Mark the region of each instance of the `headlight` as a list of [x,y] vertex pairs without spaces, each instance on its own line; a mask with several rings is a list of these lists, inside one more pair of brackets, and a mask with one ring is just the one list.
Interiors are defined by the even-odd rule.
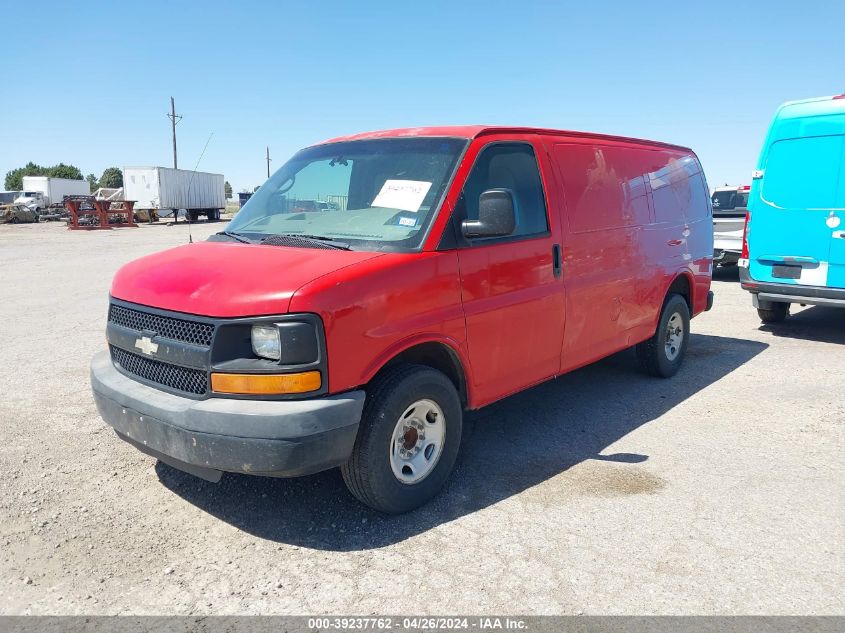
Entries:
[[281,344],[278,326],[274,324],[269,324],[265,325],[252,325],[251,338],[252,349],[255,354],[260,357],[277,361],[281,359]]

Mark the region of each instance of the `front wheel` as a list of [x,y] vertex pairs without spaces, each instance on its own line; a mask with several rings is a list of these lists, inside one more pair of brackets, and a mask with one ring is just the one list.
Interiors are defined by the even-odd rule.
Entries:
[[767,323],[776,323],[783,322],[789,314],[789,304],[782,302],[771,302],[769,308],[757,308],[758,315],[762,322]]
[[684,357],[690,334],[690,315],[688,306],[685,299],[681,295],[671,294],[666,299],[655,334],[650,338],[637,345],[636,351],[639,361],[646,372],[655,376],[667,378],[673,376],[679,369]]
[[424,504],[439,492],[449,475],[457,458],[462,432],[462,409],[460,399],[454,385],[443,373],[425,366],[413,365],[399,365],[383,373],[370,385],[356,441],[350,458],[340,469],[349,491],[363,503],[379,511],[390,514],[407,512]]

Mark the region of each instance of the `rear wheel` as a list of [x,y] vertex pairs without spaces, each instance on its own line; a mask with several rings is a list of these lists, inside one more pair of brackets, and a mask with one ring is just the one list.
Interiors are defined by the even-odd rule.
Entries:
[[453,384],[443,373],[425,366],[413,365],[400,365],[385,372],[371,383],[355,445],[349,460],[340,469],[349,491],[363,503],[381,512],[395,514],[410,511],[426,503],[440,491],[455,464],[461,439],[462,409],[459,396]]
[[789,314],[789,304],[782,302],[773,302],[769,304],[770,308],[758,308],[757,311],[762,322],[767,323],[776,323],[783,322]]
[[690,315],[688,306],[685,299],[681,295],[671,294],[666,299],[655,334],[650,338],[637,345],[636,350],[639,361],[646,372],[655,376],[667,378],[673,376],[679,369],[684,357],[690,334]]

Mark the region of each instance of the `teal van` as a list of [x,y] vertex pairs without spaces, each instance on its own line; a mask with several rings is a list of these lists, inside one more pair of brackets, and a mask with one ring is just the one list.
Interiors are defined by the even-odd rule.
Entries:
[[763,322],[780,322],[788,316],[790,303],[845,307],[845,95],[788,102],[778,109],[767,135],[752,182],[739,268],[742,288],[752,293],[752,300]]

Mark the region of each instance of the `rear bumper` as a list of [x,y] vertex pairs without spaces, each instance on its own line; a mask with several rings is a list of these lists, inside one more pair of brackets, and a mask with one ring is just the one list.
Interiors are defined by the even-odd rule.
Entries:
[[751,277],[747,267],[741,266],[738,271],[742,288],[752,293],[753,302],[755,307],[760,307],[760,302],[771,303],[783,302],[790,303],[798,303],[812,305],[823,305],[837,307],[845,307],[845,289],[782,283],[756,281]]
[[356,391],[311,400],[289,401],[243,400],[220,398],[197,400],[168,393],[132,380],[115,369],[107,351],[94,356],[91,365],[91,385],[100,416],[124,439],[143,451],[173,466],[215,482],[223,471],[272,476],[298,476],[321,471],[345,463],[353,447],[364,403],[364,391]]
[[736,264],[740,258],[741,254],[741,250],[726,249],[714,248],[714,252],[713,261],[714,265]]

